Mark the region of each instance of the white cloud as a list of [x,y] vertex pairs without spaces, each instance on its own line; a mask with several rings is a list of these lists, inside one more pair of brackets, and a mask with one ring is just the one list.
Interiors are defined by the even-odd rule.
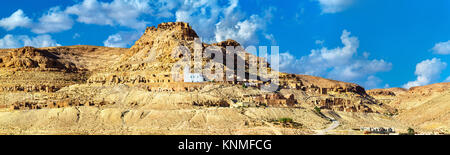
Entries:
[[447,64],[439,59],[438,58],[434,58],[430,60],[428,59],[421,62],[416,65],[415,75],[417,75],[417,79],[415,81],[411,81],[404,85],[403,86],[403,87],[408,89],[412,87],[419,86],[421,86],[429,84],[438,80],[442,71],[446,68]]
[[[355,82],[366,83],[364,81],[368,79],[372,76],[370,79],[375,79],[373,75],[379,72],[383,72],[391,70],[392,64],[383,60],[370,60],[366,57],[357,57],[357,50],[359,46],[359,42],[358,37],[350,36],[350,32],[344,30],[340,38],[344,46],[331,49],[324,47],[320,49],[313,49],[309,55],[301,57],[300,59],[296,59],[293,55],[288,52],[284,53],[280,53],[280,71],[289,72],[317,76],[321,76],[338,80],[350,82]],[[367,83],[366,87],[375,87],[373,83]]]
[[367,59],[370,55],[370,53],[368,52],[363,52],[363,57]]
[[59,32],[71,29],[74,23],[70,15],[75,15],[76,21],[81,23],[90,24],[129,27],[141,31],[143,31],[148,22],[140,18],[144,15],[148,15],[154,18],[165,18],[174,17],[178,21],[188,22],[206,42],[219,42],[229,39],[233,39],[244,45],[258,43],[258,36],[260,31],[264,39],[270,40],[272,43],[276,43],[273,35],[265,32],[266,23],[270,23],[274,16],[273,12],[277,10],[275,7],[270,7],[259,14],[253,14],[249,16],[244,15],[239,8],[239,0],[158,0],[154,1],[148,0],[115,0],[108,2],[104,2],[97,0],[84,0],[64,9],[57,7],[52,8],[45,14],[40,17],[35,24],[32,20],[25,16],[22,10],[18,10],[10,17],[3,19],[3,26],[7,29],[13,29],[16,27],[26,27],[30,28],[32,32],[39,34]]
[[446,42],[442,42],[435,44],[435,46],[431,49],[435,52],[434,53],[446,55],[450,54],[450,40]]
[[0,20],[0,26],[9,31],[14,29],[17,27],[29,27],[32,22],[32,20],[26,16],[22,10],[20,9],[17,10],[17,11],[13,13],[10,17],[4,18]]
[[273,34],[264,34],[265,39],[270,40],[272,45],[276,45],[277,43],[277,42]]
[[103,2],[99,2],[96,0],[85,0],[81,3],[67,8],[65,12],[69,14],[73,14],[78,16],[77,21],[82,23],[91,24],[104,25],[108,25],[112,26],[117,25],[128,27],[141,30],[145,28],[147,22],[138,19],[143,13],[151,12],[149,4],[149,0],[115,0],[110,3]]
[[[81,23],[103,25],[127,27],[142,31],[148,23],[140,18],[144,15],[149,15],[154,18],[163,18],[174,17],[178,21],[188,22],[206,42],[219,42],[228,39],[233,39],[245,45],[258,43],[259,34],[273,43],[277,43],[273,35],[265,32],[266,23],[270,23],[274,16],[273,12],[277,10],[275,7],[270,7],[259,14],[254,14],[247,16],[242,13],[239,7],[239,0],[158,0],[154,1],[148,0],[113,0],[109,2],[105,2],[97,0],[82,0],[73,5],[63,9],[56,7],[52,8],[35,22],[25,16],[22,10],[18,10],[10,17],[2,19],[3,25],[6,29],[13,29],[17,27],[25,27],[30,28],[32,32],[39,34],[59,32],[71,29],[74,23],[70,15],[75,15],[76,21]],[[122,33],[118,33],[109,37],[105,42],[106,45],[123,47],[129,44],[120,42],[132,40]]]
[[316,39],[315,44],[323,46],[323,44],[326,42],[323,40],[317,40]]
[[25,46],[42,47],[61,46],[61,45],[56,42],[56,41],[52,39],[50,35],[39,35],[35,37],[30,37],[26,35],[14,35],[8,34],[1,38],[0,41],[0,48],[19,48]]
[[59,7],[53,7],[55,8],[51,8],[46,14],[39,18],[39,23],[37,23],[35,27],[31,28],[33,32],[39,34],[45,33],[58,32],[71,29],[73,24],[74,24],[73,20],[69,17],[69,15],[62,11],[61,11]]
[[348,64],[343,65],[334,67],[328,74],[327,76],[336,80],[351,81],[353,81],[364,77],[368,75],[374,74],[379,72],[383,72],[391,70],[392,66],[392,64],[387,62],[383,60],[373,60],[359,59],[361,60],[355,59],[351,59]]
[[234,26],[227,26],[222,23],[222,21],[216,24],[215,39],[217,42],[222,41],[229,39],[233,39],[241,43],[246,44],[253,44],[257,43],[257,38],[256,33],[260,28],[262,22],[258,15],[253,15],[249,19],[242,21],[237,22]]
[[443,81],[446,82],[450,82],[450,76],[448,77]]
[[0,38],[0,48],[15,48],[20,47],[22,46],[19,40],[12,35],[8,34],[9,35],[5,35],[1,40]]
[[[365,88],[368,89],[373,89],[378,88],[379,84],[382,83],[382,80],[379,78],[375,76],[371,75],[367,77],[367,81],[364,84]],[[389,86],[388,83],[387,85],[386,83],[384,87]]]
[[78,33],[76,33],[71,37],[74,39],[80,38],[82,36]]
[[151,10],[149,11],[153,11],[151,12],[156,11],[156,12],[152,14],[157,17],[161,17],[166,18],[175,16],[174,15],[173,10],[181,5],[184,2],[181,0],[158,0],[157,2],[153,1],[151,4],[151,8],[157,8],[157,10]]
[[279,65],[280,71],[295,72],[296,67],[300,67],[298,66],[300,62],[294,56],[288,52],[283,52],[285,53],[279,53]]
[[234,5],[237,1],[235,0],[230,2],[229,6],[219,6],[218,1],[216,0],[211,0],[207,1],[203,0],[204,1],[185,1],[180,5],[178,11],[177,9],[175,15],[177,21],[181,21],[190,23],[200,36],[206,41],[213,41],[214,37],[214,33],[216,29],[215,25],[218,24],[219,20],[223,21],[221,25],[226,25],[231,24],[232,19],[236,21],[232,21],[234,23],[238,22],[238,17],[226,16],[235,12],[232,11],[235,9]]
[[117,47],[126,48],[131,46],[142,34],[138,32],[121,32],[111,35],[103,42],[105,47]]
[[319,3],[321,7],[322,11],[322,13],[335,13],[343,11],[345,9],[350,6],[353,2],[353,0],[317,0]]
[[226,5],[219,4],[219,1],[215,0],[202,0],[200,1],[184,1],[184,3],[180,3],[179,9],[175,13],[176,20],[190,23],[202,39],[206,42],[220,42],[229,39],[233,39],[244,45],[255,44],[258,42],[258,32],[262,32],[266,36],[270,39],[270,34],[265,34],[264,31],[266,24],[274,17],[273,12],[276,11],[276,8],[271,7],[261,12],[261,14],[253,14],[248,17],[245,17],[239,8],[239,0],[229,0]]

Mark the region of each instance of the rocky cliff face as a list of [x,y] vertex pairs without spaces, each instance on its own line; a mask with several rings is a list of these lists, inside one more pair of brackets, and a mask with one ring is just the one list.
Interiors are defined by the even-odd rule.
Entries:
[[0,58],[0,68],[5,69],[10,69],[15,71],[22,70],[50,71],[76,72],[77,68],[73,63],[62,60],[57,56],[45,50],[38,49],[31,47],[22,47],[24,48],[14,49],[8,53],[8,55]]
[[171,56],[172,50],[179,46],[184,46],[193,48],[194,38],[198,36],[187,23],[182,23],[178,22],[176,23],[165,23],[159,24],[157,28],[153,27],[148,27],[145,32],[141,37],[115,64],[110,66],[106,70],[95,73],[89,80],[90,83],[105,83],[109,84],[128,83],[155,82],[166,80],[167,83],[170,79],[169,77],[171,66],[180,59]]
[[[194,86],[186,83],[175,83],[171,73],[171,69],[175,63],[181,59],[184,55],[173,50],[179,46],[183,46],[187,47],[191,56],[190,60],[193,61],[194,57],[194,52],[196,48],[204,49],[211,46],[219,47],[223,55],[224,62],[214,64],[221,65],[225,65],[226,58],[231,54],[226,49],[227,46],[241,46],[238,42],[230,39],[222,42],[210,44],[202,43],[198,42],[199,47],[195,47],[195,40],[198,36],[195,32],[187,23],[178,22],[174,22],[158,24],[158,27],[148,27],[143,35],[124,55],[118,62],[107,69],[93,74],[88,81],[90,83],[99,83],[111,85],[122,84],[135,85],[151,91],[189,91],[201,89],[204,85],[199,84]],[[326,109],[330,109],[339,111],[358,112],[377,112],[384,113],[384,111],[365,91],[362,87],[356,84],[342,82],[311,76],[280,73],[280,89],[293,89],[301,91],[308,94],[307,96],[317,96],[309,98],[306,103]],[[240,57],[236,54],[234,59],[241,59],[245,60],[246,77],[250,75],[249,62],[252,59],[262,63],[262,59],[244,51],[246,57]],[[207,57],[202,59],[202,68],[207,62],[211,62],[211,58]],[[194,68],[194,64],[188,64],[190,68]],[[217,83],[219,85],[228,84],[230,83]]]
[[[139,130],[144,127],[148,133],[166,133],[173,129],[183,131],[174,133],[211,133],[211,124],[216,124],[214,134],[222,134],[230,130],[230,134],[241,133],[233,129],[253,131],[269,127],[268,131],[283,130],[266,125],[269,121],[283,117],[290,117],[306,126],[303,130],[293,129],[285,133],[314,133],[310,129],[324,128],[329,121],[315,112],[316,107],[328,111],[334,111],[351,117],[338,118],[355,123],[350,127],[359,127],[361,123],[372,124],[366,120],[377,122],[377,125],[385,125],[384,119],[391,121],[390,126],[399,124],[389,114],[393,114],[396,109],[408,109],[400,106],[405,102],[414,109],[401,116],[401,120],[413,121],[406,116],[421,113],[419,107],[428,107],[427,104],[414,104],[422,98],[411,98],[415,95],[423,95],[431,98],[437,95],[432,92],[448,93],[448,86],[415,88],[408,90],[373,90],[366,92],[364,88],[356,84],[332,80],[313,76],[279,73],[279,90],[275,92],[264,92],[259,87],[268,83],[260,80],[240,82],[224,82],[212,81],[200,83],[174,82],[171,73],[172,66],[187,55],[177,50],[173,51],[176,47],[185,46],[191,56],[189,59],[193,62],[196,45],[203,49],[214,46],[221,51],[225,61],[228,56],[243,60],[245,67],[245,80],[254,73],[249,71],[250,61],[267,64],[264,59],[243,51],[245,55],[235,55],[226,50],[226,46],[240,46],[238,42],[231,40],[211,44],[196,42],[197,34],[187,23],[177,22],[161,23],[156,27],[148,27],[142,37],[130,49],[78,45],[74,46],[39,48],[26,47],[17,49],[0,49],[0,117],[0,133],[18,133],[13,129],[33,126],[34,128],[21,133],[53,133],[53,128],[59,134],[89,131],[88,134],[97,133],[110,133],[131,134],[127,127]],[[448,107],[444,104],[431,104],[439,107],[439,120],[449,121],[445,118]],[[215,62],[213,55],[201,59],[201,67],[208,63],[219,66],[225,62]],[[24,115],[46,117],[33,117],[33,121],[11,121],[11,119],[23,120]],[[73,132],[66,132],[65,127],[69,123],[78,129]],[[93,126],[97,126],[112,131],[94,130]],[[426,122],[432,117],[421,117],[420,121]],[[444,98],[438,96],[437,101],[446,100],[447,93]],[[193,69],[194,63],[184,64]],[[119,125],[112,128],[111,123]],[[186,131],[186,126],[193,130]],[[58,127],[53,124],[64,124]]]
[[24,48],[12,49],[4,52],[2,57],[0,57],[0,92],[48,92],[46,93],[54,92],[65,86],[77,83],[84,77],[77,72],[79,71],[75,64],[60,58],[47,50],[30,47],[22,47]]
[[[174,64],[185,56],[179,52],[177,47],[182,46],[186,47],[191,57],[187,59],[193,61],[196,47],[202,50],[208,47],[216,47],[223,53],[224,62],[213,62],[213,56],[201,58],[201,68],[208,62],[218,66],[225,66],[226,58],[232,54],[237,62],[237,58],[245,61],[245,78],[250,77],[249,64],[251,60],[261,63],[266,63],[263,59],[244,51],[244,55],[236,55],[226,50],[226,46],[241,46],[238,42],[230,39],[219,43],[207,44],[194,39],[199,38],[194,30],[187,23],[179,22],[160,23],[157,27],[148,27],[138,41],[129,49],[123,49],[87,46],[54,47],[37,49],[32,47],[13,49],[0,59],[0,65],[5,69],[13,69],[17,72],[13,74],[3,74],[3,82],[0,90],[7,92],[39,92],[52,93],[70,85],[87,83],[112,85],[123,84],[154,92],[170,91],[181,92],[201,91],[207,85],[237,86],[241,87],[242,83],[228,82],[214,82],[201,84],[183,83],[177,83],[173,81],[171,70]],[[305,104],[331,110],[353,112],[372,112],[383,113],[383,110],[372,97],[367,94],[363,88],[356,84],[341,82],[312,76],[281,73],[279,86],[284,96],[291,96],[296,99],[295,104],[288,104],[293,107]],[[219,105],[231,98],[217,98],[213,100],[201,101],[208,105]],[[60,100],[69,100],[74,103],[80,102],[63,95],[56,95],[51,102],[56,102]],[[32,105],[18,103],[36,103],[32,101],[23,102],[19,100],[14,102],[18,105]],[[240,95],[231,95],[236,99],[243,98],[244,93]],[[81,103],[88,102],[88,99],[80,99]],[[189,64],[183,64],[194,68],[194,63]],[[194,105],[200,105],[198,101],[190,103]],[[206,54],[201,50],[200,55]],[[213,102],[216,101],[221,101],[217,104]],[[258,92],[259,96],[264,93]],[[224,67],[224,71],[229,68]],[[253,81],[257,83],[263,81]]]
[[[193,73],[195,55],[194,51],[199,48],[200,52],[200,67],[205,67],[206,63],[210,63],[216,67],[223,67],[223,71],[227,70],[225,64],[227,56],[226,46],[239,46],[240,44],[233,40],[229,40],[218,43],[210,44],[203,43],[199,40],[196,44],[195,40],[198,37],[195,31],[190,27],[188,23],[178,22],[170,22],[168,23],[162,23],[155,27],[148,27],[143,35],[135,43],[123,56],[118,62],[103,72],[95,73],[89,80],[90,83],[102,83],[111,84],[126,83],[130,84],[143,83],[166,83],[173,82],[172,69],[175,63],[181,59],[186,58],[193,63],[180,65],[188,65]],[[205,54],[204,49],[211,46],[216,46],[223,56],[223,61],[219,62],[211,61],[215,56],[203,57]],[[249,73],[249,57],[259,62],[263,60],[246,52],[245,56],[246,58],[235,55],[236,59],[243,59],[245,62],[247,80]],[[181,50],[187,48],[189,56],[185,55]],[[180,69],[178,73],[183,74],[182,69]],[[197,44],[199,47],[193,47]]]
[[104,60],[102,59],[117,58],[118,53],[122,54],[118,48],[112,48],[88,46],[80,46],[38,48],[30,47],[26,47],[14,49],[0,49],[0,92],[21,92],[34,93],[38,92],[47,93],[52,93],[57,91],[64,87],[76,84],[85,83],[87,76],[89,76],[90,72],[103,68],[109,63],[108,60]]

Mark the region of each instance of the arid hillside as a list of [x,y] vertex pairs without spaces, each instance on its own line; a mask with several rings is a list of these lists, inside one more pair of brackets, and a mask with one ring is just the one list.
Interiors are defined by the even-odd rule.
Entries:
[[[298,75],[273,71],[279,78],[278,84],[268,80],[266,76],[259,76],[255,79],[248,78],[257,73],[251,70],[251,64],[256,62],[258,71],[264,69],[271,73],[270,65],[264,59],[243,51],[243,56],[226,50],[226,46],[239,47],[239,43],[233,40],[210,44],[198,42],[196,33],[187,23],[177,22],[161,23],[156,27],[148,27],[142,37],[129,49],[80,45],[72,46],[37,48],[0,49],[0,134],[364,134],[360,128],[367,127],[396,128],[396,133],[405,132],[408,127],[413,127],[419,132],[448,132],[448,90],[445,84],[427,87],[413,88],[408,91],[400,89],[376,90],[367,91],[359,85],[306,75]],[[182,79],[192,74],[195,64],[191,63],[176,64],[182,59],[195,60],[195,48],[215,47],[226,58],[243,61],[244,75],[232,74],[231,80],[227,81],[218,80],[213,77],[202,77],[200,81],[190,82],[174,80],[172,68],[176,65],[191,67],[189,72],[183,72],[183,67],[174,72],[180,72]],[[224,62],[215,61],[215,55],[201,52],[200,67],[213,66],[211,70],[218,71],[237,70],[237,68],[227,67]],[[271,93],[260,88],[275,83],[279,89]],[[187,46],[187,53],[173,49],[180,46]]]
[[411,125],[438,132],[448,132],[450,127],[450,83],[439,83],[430,85],[417,87],[413,87],[408,90],[399,88],[395,88],[374,90],[370,90],[367,92],[380,101],[398,109],[398,115],[393,118]]

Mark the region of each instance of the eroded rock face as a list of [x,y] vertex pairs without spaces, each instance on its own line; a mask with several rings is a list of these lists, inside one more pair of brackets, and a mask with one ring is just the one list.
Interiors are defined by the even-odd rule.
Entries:
[[35,93],[53,93],[64,87],[76,84],[86,83],[87,77],[93,72],[101,70],[117,61],[119,55],[124,53],[127,49],[80,45],[79,45],[73,46],[48,47],[40,48],[26,47],[14,49],[0,49],[0,93],[16,93],[23,92],[32,94]]
[[52,108],[61,108],[73,106],[95,106],[99,107],[102,106],[115,104],[110,102],[105,101],[97,102],[87,102],[83,103],[76,101],[66,100],[62,100],[60,101],[50,101],[46,103],[30,102],[25,102],[27,101],[13,103],[10,107],[9,106],[10,110],[31,110],[35,109]]
[[[17,48],[0,59],[0,63],[4,69],[15,68],[17,73],[0,75],[0,80],[6,80],[0,87],[0,91],[7,92],[35,92],[51,94],[58,94],[58,98],[53,100],[72,100],[70,106],[82,105],[75,101],[89,102],[89,97],[77,99],[58,91],[74,84],[101,85],[115,86],[120,85],[125,85],[154,93],[164,92],[185,93],[193,93],[201,91],[206,85],[235,86],[240,86],[251,83],[249,87],[257,88],[269,82],[261,81],[266,77],[258,77],[260,80],[247,81],[247,83],[239,81],[216,82],[211,80],[205,83],[195,83],[175,82],[171,70],[178,61],[186,56],[179,52],[177,47],[184,46],[189,50],[191,56],[189,59],[193,62],[196,48],[204,49],[210,47],[216,47],[222,52],[224,61],[220,62],[212,61],[215,56],[203,57],[200,64],[203,68],[208,63],[219,66],[224,65],[224,70],[229,69],[225,64],[227,58],[233,56],[235,65],[238,59],[244,60],[245,68],[245,77],[239,77],[235,74],[235,78],[248,79],[250,75],[255,74],[250,72],[249,67],[250,61],[255,61],[259,69],[261,63],[267,64],[268,71],[272,71],[269,64],[263,59],[239,49],[240,44],[231,39],[217,43],[210,44],[202,43],[194,39],[199,37],[187,23],[179,22],[160,23],[157,27],[148,27],[138,41],[129,49],[110,49],[102,47],[80,46],[35,49],[31,47]],[[282,94],[276,92],[270,95],[259,91],[256,97],[247,98],[249,102],[272,107],[297,107],[306,101],[310,104],[326,109],[354,112],[373,112],[370,105],[375,103],[360,85],[326,79],[312,76],[280,73],[280,89],[295,90],[304,95]],[[226,96],[215,96],[213,100],[190,101],[188,105],[203,106],[230,106]],[[106,59],[106,65],[94,66],[89,57],[102,57],[98,55],[89,55],[100,50],[99,54],[104,54],[114,50],[117,56]],[[243,51],[245,55],[238,55],[226,50],[229,45]],[[34,104],[19,104],[18,107],[26,107]],[[300,99],[298,96],[317,97],[313,99],[304,98]],[[103,59],[95,59],[97,63],[102,63]],[[195,64],[182,64],[189,65],[192,70]],[[62,74],[64,73],[77,73],[75,74]],[[206,54],[202,50],[201,55]],[[55,104],[44,104],[50,106]],[[27,72],[32,70],[37,72]]]
[[177,22],[170,22],[168,23],[162,23],[157,26],[159,27],[148,27],[145,32],[125,54],[119,61],[105,70],[95,73],[89,80],[90,83],[104,83],[108,84],[131,83],[149,83],[170,82],[171,76],[170,72],[174,63],[181,58],[171,56],[173,50],[180,46],[185,46],[193,49],[194,38],[198,37],[194,30],[187,23]]
[[0,92],[15,92],[19,91],[30,92],[48,92],[46,93],[54,92],[63,87],[61,86],[49,85],[41,84],[38,84],[34,85],[22,85],[4,86],[6,85],[0,86]]
[[368,93],[369,95],[374,96],[396,96],[396,94],[392,91],[387,90],[383,90],[377,89],[379,90],[369,90]]
[[[191,62],[194,58],[194,50],[200,47],[194,47],[195,38],[198,37],[194,30],[186,23],[179,22],[173,23],[161,23],[156,27],[148,27],[142,37],[126,53],[119,62],[103,72],[99,72],[94,74],[89,78],[88,83],[98,83],[111,85],[124,84],[137,86],[153,92],[174,92],[195,91],[202,88],[203,84],[191,85],[183,83],[176,83],[172,77],[171,70],[174,64],[181,59],[184,55],[180,54],[173,56],[173,50],[180,46],[187,47],[191,55]],[[362,87],[356,84],[337,81],[311,76],[280,73],[280,89],[292,89],[304,91],[309,95],[314,96],[319,95],[324,96],[312,102],[312,104],[323,104],[319,107],[335,110],[354,112],[374,112],[367,104],[373,104],[375,103]],[[261,96],[246,102],[255,102],[275,107],[291,107],[298,106],[296,101],[289,97],[283,98],[273,98],[266,96]],[[222,42],[210,44],[200,43],[202,49],[212,46],[220,48],[224,57],[224,62],[218,65],[224,65],[228,55],[227,46],[231,46],[236,48],[241,45],[237,42],[230,39]],[[251,54],[247,53],[244,57],[235,56],[235,64],[237,59],[241,59],[245,60],[245,69],[248,70],[250,59],[257,62],[268,63],[263,60]],[[191,104],[194,105],[207,106],[222,105],[208,102],[200,102]],[[212,82],[218,85],[231,84],[242,85],[238,82],[227,82],[229,83]],[[205,64],[214,57],[203,58],[201,66]],[[262,81],[254,81],[254,84],[259,85],[265,83]],[[329,95],[338,95],[341,97],[330,98]],[[246,71],[246,76],[253,74]],[[194,68],[194,64],[190,64],[191,69]],[[353,99],[358,97],[361,99]],[[270,72],[270,67],[267,68]]]
[[280,76],[280,84],[281,88],[288,89],[297,89],[323,95],[331,94],[342,94],[351,93],[356,94],[360,96],[368,96],[364,88],[356,84],[337,81],[312,76],[304,75],[297,75],[293,74],[281,73]]
[[[210,44],[202,43],[199,39],[196,43],[197,33],[190,27],[188,23],[178,22],[161,23],[156,27],[148,27],[142,36],[116,64],[107,69],[103,72],[98,72],[90,76],[89,83],[120,84],[153,83],[170,83],[175,81],[172,72],[173,66],[182,59],[186,59],[191,61],[191,63],[177,64],[183,67],[178,71],[183,78],[183,68],[187,65],[192,71],[194,68],[195,50],[199,50],[201,64],[196,64],[204,68],[209,62],[212,66],[224,68],[224,74],[226,69],[230,69],[237,70],[237,68],[227,68],[226,61],[228,56],[235,58],[235,62],[239,59],[245,61],[246,77],[237,77],[236,73],[234,79],[241,78],[249,79],[248,75],[253,74],[248,71],[250,60],[262,63],[267,63],[258,57],[237,48],[245,53],[239,56],[234,53],[227,53],[226,46],[240,46],[239,43],[233,40],[229,40],[218,43]],[[212,46],[216,48],[223,54],[223,61],[219,62],[213,61],[215,55],[205,56],[205,49]],[[181,52],[182,49],[187,49],[189,54]],[[204,77],[211,80],[214,77]],[[197,45],[200,47],[193,47]]]
[[[187,23],[179,22],[170,22],[168,23],[163,23],[159,24],[157,28],[153,26],[146,29],[144,34],[142,35],[140,39],[135,42],[135,43],[126,54],[129,58],[130,57],[138,53],[142,50],[151,50],[145,48],[159,48],[159,51],[154,50],[151,52],[159,52],[160,55],[166,53],[170,54],[175,46],[182,45],[187,45],[195,39],[193,38],[198,38],[196,33]],[[150,51],[144,51],[145,53]],[[154,55],[157,56],[159,55]]]
[[280,107],[294,107],[298,106],[297,103],[293,94],[283,95],[279,93],[268,93],[270,94],[256,95],[246,95],[243,97],[243,101],[249,103],[254,103],[256,107],[257,106],[261,106]]
[[[203,130],[210,131],[212,124],[220,124],[212,134],[222,134],[226,128],[235,129],[231,124],[239,123],[247,128],[256,122],[264,125],[268,120],[297,116],[293,119],[304,124],[306,129],[321,121],[323,125],[320,129],[327,127],[329,121],[317,115],[312,109],[316,107],[333,111],[350,116],[341,118],[351,120],[369,116],[380,116],[391,119],[384,113],[390,113],[387,105],[396,103],[398,97],[418,94],[432,97],[437,96],[437,101],[447,101],[449,86],[413,88],[409,91],[367,91],[359,85],[312,76],[280,73],[280,90],[273,92],[266,92],[259,89],[261,85],[268,84],[260,80],[241,82],[220,82],[212,81],[200,83],[174,82],[170,72],[173,65],[186,55],[176,52],[172,55],[173,49],[179,46],[186,46],[193,57],[197,33],[186,23],[161,23],[156,27],[149,27],[132,48],[126,49],[79,45],[75,46],[39,48],[26,47],[18,49],[0,49],[0,113],[4,119],[0,126],[13,129],[27,129],[31,126],[39,128],[38,132],[29,131],[31,134],[49,130],[40,126],[47,119],[50,127],[66,135],[68,122],[75,124],[78,128],[91,134],[103,132],[94,126],[109,126],[114,122],[120,127],[136,123],[132,128],[138,130],[145,129],[159,131],[166,135],[172,127],[189,134],[195,133],[187,131],[185,126],[196,126],[192,131]],[[228,46],[241,46],[237,41],[227,40],[222,42],[210,44],[200,43],[201,48],[215,46],[221,50],[225,60],[230,53],[224,49]],[[245,60],[245,70],[249,68],[249,58],[257,62],[268,63],[254,55],[247,53],[243,56],[234,56]],[[439,118],[448,118],[448,105],[434,104],[439,111]],[[421,109],[431,109],[419,107],[403,118],[422,114]],[[129,129],[113,127],[109,128],[120,134],[129,133]],[[211,61],[215,56],[202,58],[201,66]],[[370,124],[374,119],[357,122]],[[70,113],[71,122],[63,119]],[[22,121],[20,123],[12,122],[11,118]],[[417,103],[414,97],[410,104]],[[115,121],[101,122],[112,118]],[[55,122],[63,125],[54,127]],[[441,94],[431,93],[442,90]],[[246,71],[246,76],[254,74]],[[259,127],[251,130],[260,131]],[[372,96],[383,96],[376,99]],[[20,130],[14,130],[10,133],[15,133]],[[431,120],[424,116],[423,120]],[[159,130],[167,127],[167,131]],[[192,70],[194,64],[189,64]],[[246,108],[232,108],[237,106]]]
[[239,42],[238,44],[238,42],[234,40],[228,39],[228,40],[217,43],[210,44],[213,46],[220,46],[226,48],[227,46],[231,46],[235,47],[237,46],[241,46]]
[[12,50],[14,51],[9,52],[7,56],[2,57],[0,63],[0,67],[7,68],[15,70],[33,70],[33,69],[41,71],[54,71],[77,72],[77,67],[73,63],[65,61],[61,61],[57,56],[47,51],[38,49],[31,47],[24,47],[22,48]]
[[339,98],[328,98],[326,99],[320,100],[316,100],[315,105],[322,109],[326,109],[338,111],[353,112],[362,112],[369,113],[374,112],[368,105],[372,104],[370,103],[366,103],[364,104],[361,100],[360,103],[355,103],[355,101],[349,99]]

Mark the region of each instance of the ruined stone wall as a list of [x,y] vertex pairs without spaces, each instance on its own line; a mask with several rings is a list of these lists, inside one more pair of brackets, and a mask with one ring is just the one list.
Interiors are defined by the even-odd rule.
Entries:
[[396,94],[394,92],[386,90],[372,90],[368,91],[368,94],[372,96],[396,96]]
[[321,99],[313,101],[316,106],[322,109],[326,109],[338,111],[353,112],[365,112],[369,113],[374,112],[370,107],[364,104],[361,103],[363,102],[356,103],[352,100],[341,98],[328,98],[324,99]]
[[46,85],[42,84],[40,85],[16,85],[10,86],[0,85],[0,92],[17,92],[21,91],[28,92],[45,92],[49,93],[51,92],[55,92],[63,87],[64,86]]
[[262,106],[281,107],[292,107],[297,105],[297,102],[293,94],[292,94],[285,96],[282,95],[278,93],[270,93],[268,94],[248,95],[244,95],[240,100],[243,102],[253,103],[258,106]]
[[[12,110],[30,110],[34,109],[53,108],[60,108],[74,106],[98,106],[98,107],[107,105],[116,104],[112,102],[102,101],[98,102],[90,101],[83,103],[82,103],[78,101],[62,100],[60,101],[50,101],[45,103],[31,102],[25,102],[27,101],[13,103],[13,104],[9,106],[9,109]],[[6,105],[3,107],[6,108]]]

